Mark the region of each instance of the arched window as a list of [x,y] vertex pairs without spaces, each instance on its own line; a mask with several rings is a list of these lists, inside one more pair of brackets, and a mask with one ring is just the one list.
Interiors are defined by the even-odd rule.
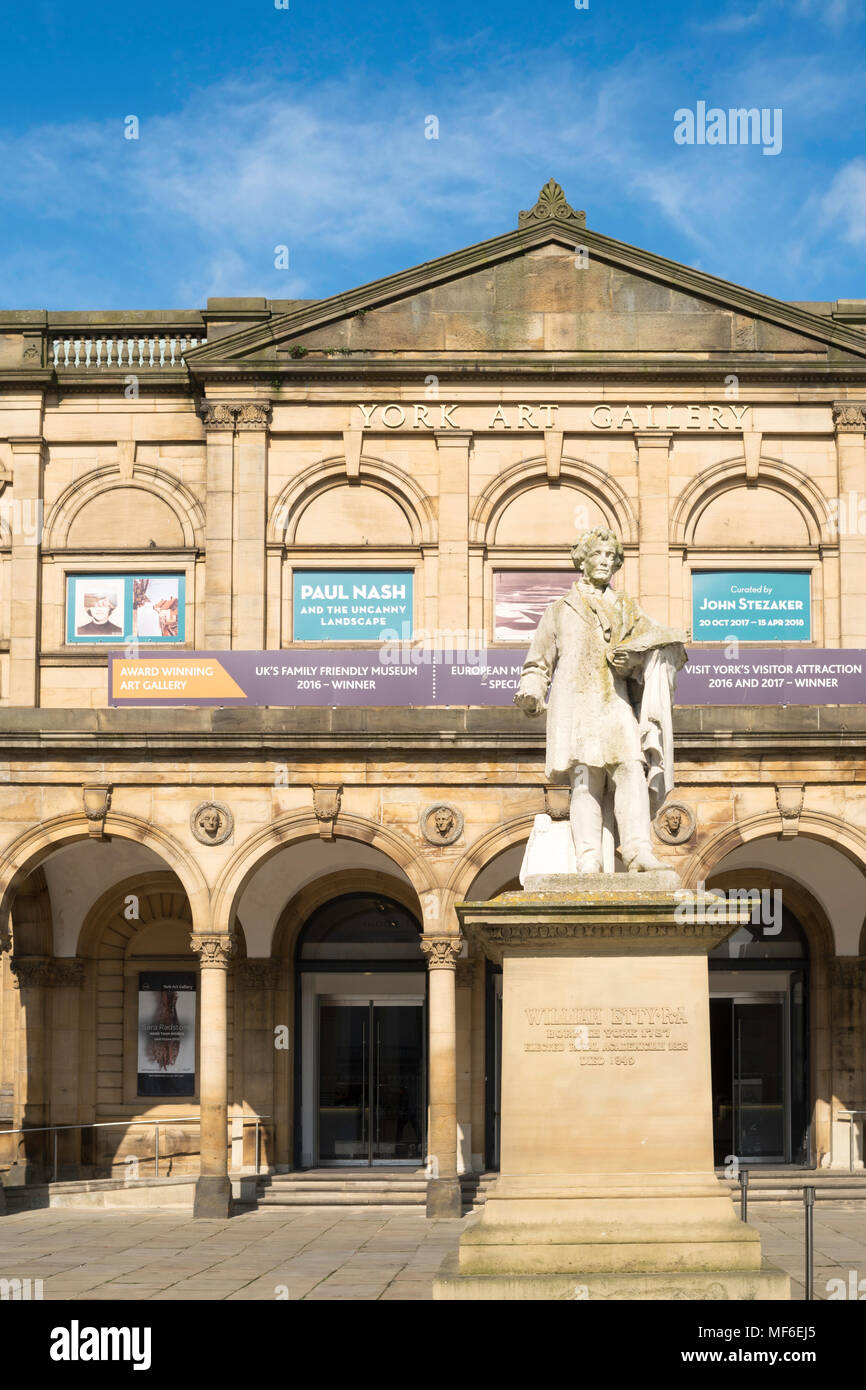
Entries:
[[329,901],[313,913],[299,936],[296,955],[297,965],[320,969],[327,961],[338,961],[344,964],[375,962],[377,969],[389,960],[399,961],[403,970],[409,962],[423,962],[419,946],[420,926],[409,910],[391,898],[376,894],[346,894]]

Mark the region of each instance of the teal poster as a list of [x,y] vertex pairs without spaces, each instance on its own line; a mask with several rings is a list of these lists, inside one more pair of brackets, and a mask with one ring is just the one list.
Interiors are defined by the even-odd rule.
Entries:
[[811,641],[810,573],[802,571],[756,571],[695,572],[692,576],[693,641],[721,642],[732,635],[742,641]]
[[299,570],[294,573],[293,604],[293,641],[378,641],[411,638],[413,618],[413,571],[381,570]]

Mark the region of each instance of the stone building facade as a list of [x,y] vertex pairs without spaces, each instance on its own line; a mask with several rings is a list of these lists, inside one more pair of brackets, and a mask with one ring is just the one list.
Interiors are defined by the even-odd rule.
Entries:
[[[458,1173],[497,1164],[497,974],[461,942],[454,904],[514,887],[533,818],[556,802],[544,779],[544,726],[505,706],[366,708],[336,701],[316,707],[109,708],[105,646],[141,576],[172,578],[175,610],[154,635],[184,651],[271,651],[323,644],[299,635],[294,583],[303,570],[411,574],[411,642],[512,650],[520,639],[497,636],[497,576],[567,572],[575,530],[605,523],[623,540],[625,586],[657,620],[690,629],[693,574],[707,571],[809,574],[809,648],[866,650],[866,546],[857,508],[866,495],[866,301],[785,304],[592,232],[551,184],[514,231],[325,301],[210,300],[204,312],[0,314],[0,938],[0,1167],[7,1184],[68,1176],[153,1172],[153,1121],[161,1121],[162,1173],[198,1173],[197,1211],[224,1210],[230,1173],[342,1163],[427,1166],[431,1211],[453,1211]],[[862,1169],[862,1112],[866,1105],[864,870],[866,866],[866,705],[678,705],[676,816],[658,823],[657,851],[687,884],[781,892],[785,922],[712,963],[716,1156]],[[141,1000],[149,987],[184,1025],[148,1063]]]

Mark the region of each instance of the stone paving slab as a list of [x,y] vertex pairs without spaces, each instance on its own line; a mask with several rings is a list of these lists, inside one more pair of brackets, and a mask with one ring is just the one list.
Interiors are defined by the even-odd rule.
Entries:
[[[52,1209],[17,1213],[0,1219],[0,1278],[42,1279],[45,1300],[266,1301],[288,1296],[290,1301],[430,1301],[433,1278],[444,1256],[455,1249],[467,1219],[428,1223],[422,1212],[399,1213],[247,1212],[229,1221],[194,1221],[188,1214],[166,1210],[132,1214]],[[847,1289],[851,1272],[866,1281],[866,1203],[815,1211],[815,1296],[826,1299],[828,1280],[842,1279]],[[761,1232],[766,1259],[791,1275],[793,1300],[804,1299],[804,1223],[802,1210],[763,1202],[751,1211],[749,1224]]]

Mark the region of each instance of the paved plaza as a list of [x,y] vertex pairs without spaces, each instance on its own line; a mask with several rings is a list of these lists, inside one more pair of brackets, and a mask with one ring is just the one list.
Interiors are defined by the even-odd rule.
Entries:
[[[249,1212],[227,1220],[197,1220],[171,1211],[101,1212],[58,1210],[20,1212],[0,1219],[0,1278],[42,1279],[45,1300],[342,1300],[430,1300],[433,1277],[446,1253],[454,1249],[468,1219],[428,1222],[421,1213],[345,1212],[321,1210]],[[815,1211],[815,1294],[826,1299],[829,1279],[866,1279],[866,1205],[829,1204]],[[750,1221],[761,1233],[765,1258],[791,1275],[793,1299],[804,1299],[804,1219],[802,1209],[792,1204],[762,1203],[750,1211]]]

